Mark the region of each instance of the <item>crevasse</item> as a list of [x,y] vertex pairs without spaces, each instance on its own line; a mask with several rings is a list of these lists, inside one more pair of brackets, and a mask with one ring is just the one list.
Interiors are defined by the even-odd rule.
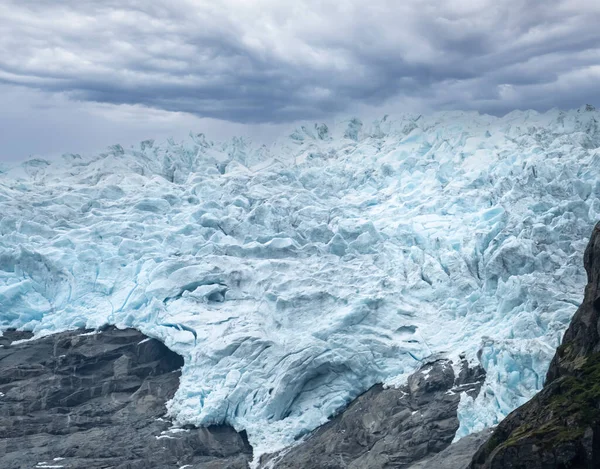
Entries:
[[0,174],[0,328],[17,327],[43,334],[78,327],[131,326],[161,340],[186,358],[180,387],[168,410],[177,421],[202,425],[226,423],[247,431],[256,455],[281,448],[314,428],[376,382],[397,384],[429,357],[442,354],[455,359],[461,352],[486,367],[487,379],[479,398],[461,400],[459,436],[496,422],[541,388],[549,360],[581,298],[585,279],[580,260],[591,228],[600,217],[600,114],[589,107],[566,112],[513,112],[501,118],[462,112],[387,117],[367,125],[358,120],[302,127],[270,147],[256,146],[241,138],[218,144],[196,134],[184,143],[146,141],[127,150],[116,144],[105,153],[88,157],[66,154],[60,162],[33,158]]

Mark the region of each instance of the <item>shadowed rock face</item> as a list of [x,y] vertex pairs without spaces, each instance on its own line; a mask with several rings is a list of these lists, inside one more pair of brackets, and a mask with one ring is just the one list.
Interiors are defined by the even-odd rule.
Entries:
[[[266,458],[262,462],[278,469],[343,469],[356,469],[407,468],[417,461],[442,451],[450,445],[458,428],[457,408],[462,390],[476,396],[485,377],[482,368],[469,369],[465,363],[460,374],[456,377],[450,362],[446,360],[439,360],[427,365],[410,377],[406,385],[398,389],[385,389],[380,385],[375,386],[352,402],[346,410],[318,429],[301,444],[283,453]],[[467,465],[476,447],[470,447],[462,458],[463,467]]]
[[512,413],[499,425],[485,445],[480,448],[473,459],[470,469],[600,469],[600,223],[595,228],[584,255],[584,263],[588,278],[583,302],[576,313],[550,366],[543,390],[530,401]]
[[253,453],[246,439],[229,427],[191,428],[176,432],[168,432],[172,425],[165,417],[165,402],[173,396],[178,386],[183,359],[159,342],[131,329],[121,330],[112,327],[95,334],[81,334],[88,331],[65,332],[22,343],[10,344],[14,341],[31,338],[29,333],[8,331],[0,339],[0,450],[0,467],[4,469],[29,468],[47,466],[70,468],[110,468],[129,469],[181,467],[211,469],[242,469],[247,467]]

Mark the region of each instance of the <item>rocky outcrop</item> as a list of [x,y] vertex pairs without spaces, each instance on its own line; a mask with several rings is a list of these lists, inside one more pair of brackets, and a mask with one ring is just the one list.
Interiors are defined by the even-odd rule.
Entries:
[[466,469],[471,461],[474,454],[488,438],[492,432],[491,428],[465,436],[456,442],[452,444],[440,452],[430,457],[420,461],[410,466],[409,469]]
[[183,359],[159,342],[131,329],[121,330],[111,327],[98,332],[84,331],[65,332],[21,343],[15,341],[31,338],[30,333],[7,331],[0,339],[0,468],[5,469],[54,467],[71,468],[107,468],[130,469],[161,468],[244,469],[253,455],[246,438],[229,427],[192,428],[172,429],[172,424],[165,416],[165,402],[171,398],[177,389]]
[[[253,453],[245,437],[229,427],[189,428],[174,429],[165,415],[165,402],[173,396],[178,386],[183,359],[159,342],[131,329],[121,330],[112,327],[97,331],[71,331],[31,340],[32,333],[7,330],[0,339],[0,467],[8,469],[41,467],[135,469],[139,468],[234,469],[247,468]],[[457,377],[449,360],[438,360],[427,364],[410,377],[406,385],[398,389],[375,386],[354,401],[345,411],[317,430],[301,444],[287,451],[263,459],[263,465],[284,469],[299,468],[382,468],[386,467],[420,469],[431,467],[424,460],[444,450],[444,461],[456,464],[468,461],[481,437],[472,437],[448,448],[458,427],[457,410],[461,392],[477,395],[485,374],[481,368],[469,368],[465,360]]]
[[488,441],[479,449],[472,462],[471,469],[583,469],[600,468],[600,223],[595,228],[584,255],[584,263],[588,278],[583,302],[576,313],[550,366],[543,390],[530,401],[510,414],[505,420],[501,422]]
[[[464,391],[474,396],[478,393],[485,376],[481,368],[470,369],[465,361],[457,377],[449,360],[439,360],[428,364],[409,378],[407,384],[398,389],[375,386],[352,402],[346,410],[315,431],[302,443],[282,453],[263,460],[266,465],[280,469],[360,469],[407,468],[416,462],[446,449],[451,443],[459,426],[457,411],[460,395]],[[469,453],[463,457],[464,466],[468,463],[476,448],[471,448]]]

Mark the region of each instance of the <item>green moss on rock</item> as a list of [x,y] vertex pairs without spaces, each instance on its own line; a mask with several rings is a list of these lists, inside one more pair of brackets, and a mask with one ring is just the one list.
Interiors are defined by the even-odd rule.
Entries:
[[592,424],[600,420],[600,353],[582,359],[582,365],[576,375],[562,377],[552,383],[547,392],[527,404],[517,411],[522,413],[525,417],[523,422],[507,434],[500,431],[493,434],[482,449],[482,456],[486,459],[494,452],[499,453],[512,447],[517,447],[534,444],[542,451],[549,451],[570,444],[575,443],[583,437],[587,428]]

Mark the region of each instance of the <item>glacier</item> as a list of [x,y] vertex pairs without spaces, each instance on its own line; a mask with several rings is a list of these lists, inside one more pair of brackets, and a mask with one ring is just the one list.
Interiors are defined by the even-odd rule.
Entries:
[[202,134],[190,134],[188,141],[144,142],[128,149],[116,144],[103,153],[87,156],[68,154],[56,160],[33,158],[0,170],[0,328],[31,330],[38,336],[80,327],[97,328],[107,324],[133,328],[160,340],[185,358],[180,388],[169,406],[169,414],[180,424],[226,424],[247,432],[256,456],[293,444],[374,384],[398,385],[431,357],[466,358],[486,368],[486,382],[476,400],[462,396],[457,437],[497,423],[541,388],[549,361],[579,303],[586,280],[580,261],[591,229],[600,216],[600,114],[590,106],[569,111],[516,111],[499,118],[466,111],[388,116],[366,124],[357,118],[300,127],[271,145],[255,145],[243,137],[215,143]]

